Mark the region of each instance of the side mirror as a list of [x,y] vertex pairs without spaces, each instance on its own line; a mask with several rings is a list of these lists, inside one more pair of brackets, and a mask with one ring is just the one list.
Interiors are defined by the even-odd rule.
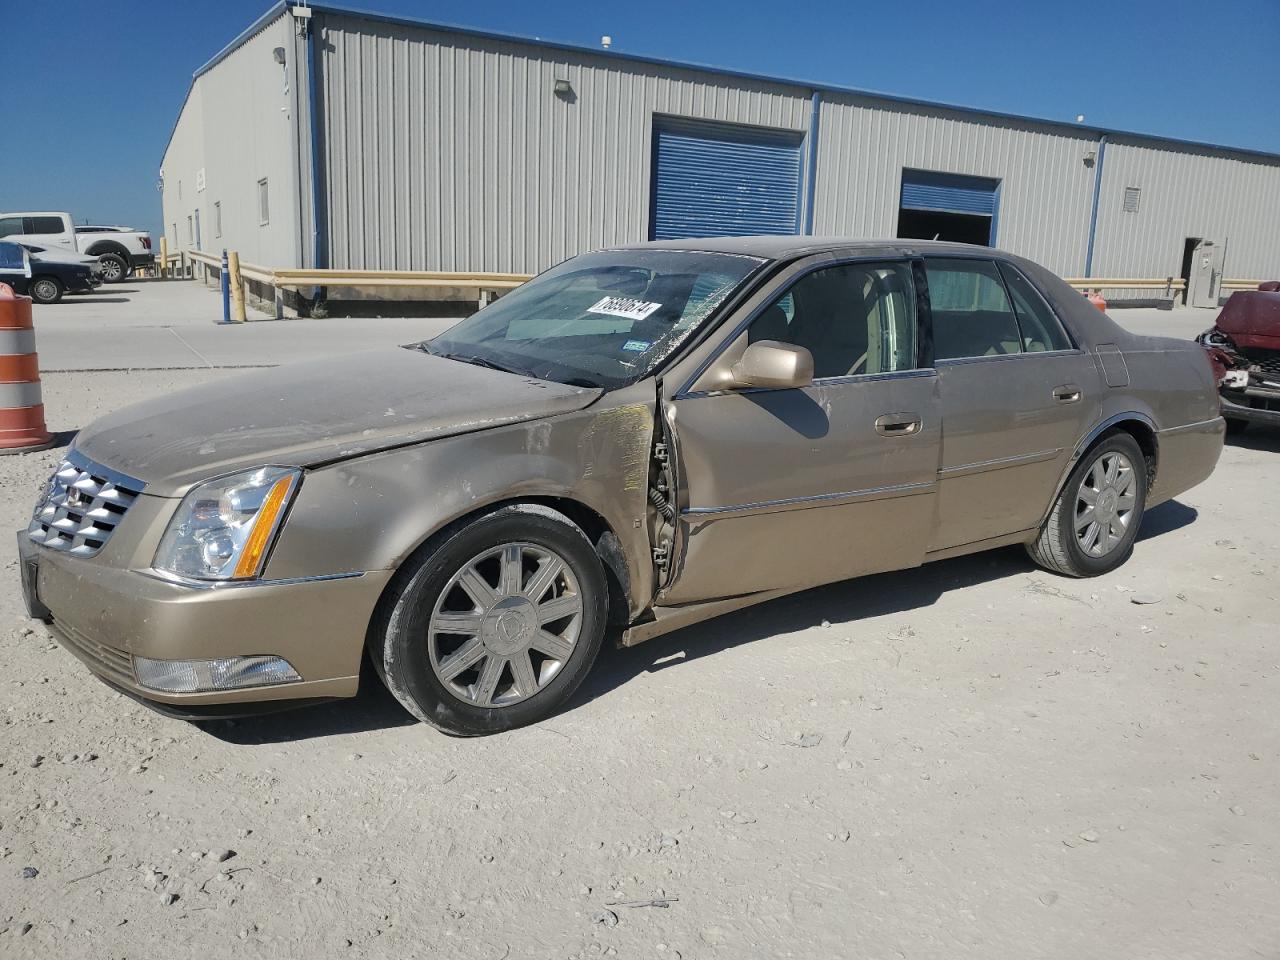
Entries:
[[732,367],[733,382],[730,388],[770,388],[777,389],[798,388],[812,385],[814,364],[811,352],[805,347],[769,340],[761,340],[748,346],[742,356]]

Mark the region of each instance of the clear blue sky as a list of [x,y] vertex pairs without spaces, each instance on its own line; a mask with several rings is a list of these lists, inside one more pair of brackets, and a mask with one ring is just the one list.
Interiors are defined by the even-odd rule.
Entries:
[[[443,2],[439,0],[353,0],[351,6],[595,46],[603,33],[614,37],[614,49],[1067,121],[1083,112],[1090,124],[1280,152],[1280,0],[1019,0],[915,0],[911,3],[864,0],[796,0],[774,5],[768,19],[747,13],[753,5],[731,0],[612,4],[595,0]],[[193,72],[269,6],[268,0],[181,0],[167,3],[0,0],[8,32],[3,54],[6,130],[0,138],[0,209],[67,209],[79,220],[127,224],[159,233],[160,209],[155,185],[163,149]]]

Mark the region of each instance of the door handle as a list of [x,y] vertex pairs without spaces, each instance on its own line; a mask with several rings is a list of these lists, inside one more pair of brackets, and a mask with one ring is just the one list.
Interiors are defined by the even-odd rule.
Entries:
[[1053,398],[1060,403],[1072,403],[1081,400],[1082,392],[1079,387],[1073,384],[1064,384],[1054,388],[1052,392]]
[[880,416],[875,422],[875,429],[881,435],[887,437],[902,437],[914,435],[921,429],[922,423],[921,419],[918,415],[911,413],[894,413]]

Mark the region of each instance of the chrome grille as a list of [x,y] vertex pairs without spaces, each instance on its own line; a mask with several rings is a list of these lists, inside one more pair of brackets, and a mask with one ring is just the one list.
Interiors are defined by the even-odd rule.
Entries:
[[1258,367],[1260,372],[1269,380],[1280,378],[1280,351],[1257,349],[1246,349],[1241,351],[1253,366]]
[[92,557],[101,550],[145,486],[142,482],[101,466],[72,450],[56,470],[37,504],[28,532],[29,538],[37,544],[78,557]]

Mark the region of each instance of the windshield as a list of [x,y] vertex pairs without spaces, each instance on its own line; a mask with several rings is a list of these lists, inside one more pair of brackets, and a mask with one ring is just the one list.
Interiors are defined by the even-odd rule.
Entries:
[[620,250],[581,255],[547,271],[420,347],[432,353],[554,381],[614,389],[646,376],[766,261],[740,255],[668,250]]

